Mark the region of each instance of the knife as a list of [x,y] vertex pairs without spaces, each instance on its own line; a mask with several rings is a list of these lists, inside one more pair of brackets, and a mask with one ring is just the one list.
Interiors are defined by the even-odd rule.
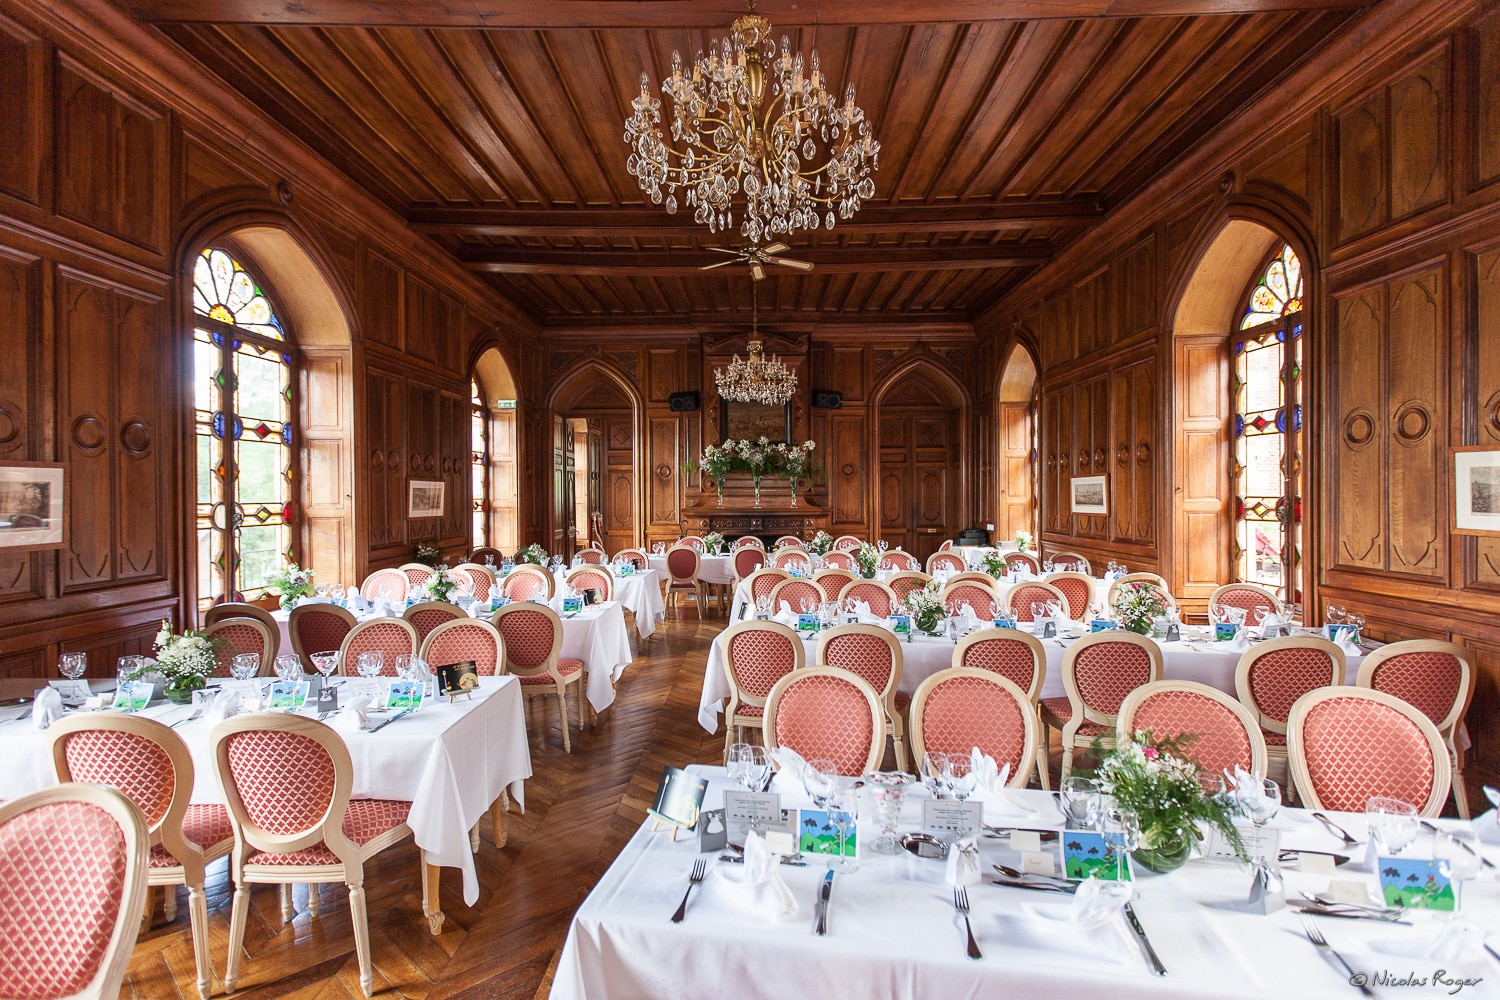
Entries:
[[827,913],[829,904],[831,900],[831,888],[835,873],[831,870],[826,873],[820,888],[817,910],[817,917],[815,929],[815,933],[821,937],[827,934]]
[[371,728],[368,732],[373,733],[378,731],[393,722],[414,712],[415,708],[409,708],[398,713],[388,718]]
[[1167,971],[1152,947],[1144,929],[1138,919],[1131,903],[1127,901],[1123,907],[1124,912],[1131,927],[1138,939],[1143,951],[1155,975],[1162,977],[1167,976]]

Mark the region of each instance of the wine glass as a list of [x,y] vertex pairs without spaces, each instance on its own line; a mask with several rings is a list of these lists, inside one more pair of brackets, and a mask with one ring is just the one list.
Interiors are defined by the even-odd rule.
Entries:
[[231,677],[238,682],[248,681],[257,676],[261,669],[262,663],[261,655],[257,653],[242,653],[232,657],[230,663]]
[[837,766],[833,761],[821,759],[808,760],[802,774],[804,788],[814,804],[820,809],[826,809],[830,798],[838,788],[838,779]]
[[727,761],[727,773],[731,781],[742,786],[746,786],[745,774],[747,762],[745,755],[751,744],[737,743],[730,746]]
[[1132,810],[1118,807],[1109,807],[1102,812],[1101,831],[1105,843],[1114,852],[1116,859],[1116,881],[1123,881],[1128,870],[1128,855],[1140,846],[1140,831],[1138,815]]
[[1099,784],[1095,779],[1079,776],[1070,776],[1064,780],[1058,794],[1069,829],[1091,830],[1098,822],[1102,799]]
[[899,855],[903,849],[895,834],[906,789],[915,779],[912,775],[897,771],[877,771],[865,775],[865,784],[871,788],[876,803],[881,835],[870,847],[876,854]]
[[329,678],[337,668],[339,657],[338,651],[325,651],[311,654],[310,658],[315,668],[323,679],[323,683],[326,687]]
[[1371,835],[1381,853],[1388,856],[1397,855],[1415,840],[1418,830],[1418,815],[1415,807],[1403,801],[1387,797],[1373,797],[1367,800],[1366,820]]
[[413,656],[414,655],[406,653],[398,653],[394,659],[394,669],[397,677],[402,680],[408,680]]
[[346,592],[345,588],[342,584],[336,583],[331,586],[330,591],[330,596],[335,604],[342,606],[346,603]]
[[78,689],[77,681],[87,672],[87,652],[63,652],[59,658],[59,672],[61,676],[71,682],[70,692],[64,702],[75,704],[81,704],[83,700]]
[[1434,858],[1442,875],[1454,883],[1455,896],[1460,895],[1462,882],[1477,877],[1480,873],[1481,865],[1480,842],[1477,834],[1473,829],[1455,828],[1439,830],[1434,836]]
[[829,862],[829,869],[840,872],[850,872],[857,871],[859,867],[858,862],[852,857],[845,857],[848,834],[857,825],[858,811],[858,792],[852,788],[836,788],[827,803],[828,822],[838,831],[838,856]]
[[380,676],[384,667],[384,652],[376,650],[359,654],[356,661],[356,669],[361,678],[370,681]]
[[274,662],[274,667],[277,677],[284,682],[289,683],[300,682],[303,678],[303,673],[300,661],[296,655],[283,654],[277,656]]
[[741,781],[748,792],[759,792],[764,785],[771,770],[770,760],[763,746],[752,744],[745,744],[741,752]]
[[1281,788],[1273,779],[1251,776],[1244,777],[1237,786],[1238,798],[1242,813],[1249,819],[1258,831],[1278,813],[1281,802]]
[[1326,606],[1326,620],[1331,624],[1338,624],[1343,623],[1347,615],[1346,607],[1331,603]]
[[944,776],[946,769],[947,754],[934,751],[924,751],[919,768],[919,774],[922,782],[934,799],[941,799],[945,786]]
[[972,767],[972,757],[962,754],[947,755],[944,771],[945,782],[953,797],[959,801],[966,801],[975,789],[977,777]]

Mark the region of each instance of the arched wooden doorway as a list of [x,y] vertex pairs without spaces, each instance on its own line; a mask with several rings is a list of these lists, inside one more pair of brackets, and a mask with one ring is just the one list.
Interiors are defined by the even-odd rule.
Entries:
[[1019,343],[1011,349],[1002,367],[996,405],[997,425],[995,435],[997,446],[996,464],[998,509],[994,534],[994,539],[1014,539],[1020,531],[1035,532],[1036,454],[1035,416],[1038,372],[1030,353]]
[[967,432],[961,418],[966,402],[962,389],[941,369],[920,360],[894,375],[876,394],[877,512],[877,536],[893,548],[900,546],[923,560],[962,528],[964,490],[962,457],[967,451]]
[[498,349],[490,348],[483,352],[475,363],[472,378],[471,415],[471,483],[472,503],[471,548],[493,547],[509,554],[519,547],[517,455],[518,451],[518,419],[516,386],[509,367]]
[[552,392],[549,404],[552,427],[552,494],[549,506],[549,545],[552,552],[570,553],[596,539],[611,553],[638,544],[640,513],[637,443],[640,401],[629,381],[603,363],[587,362],[565,377]]

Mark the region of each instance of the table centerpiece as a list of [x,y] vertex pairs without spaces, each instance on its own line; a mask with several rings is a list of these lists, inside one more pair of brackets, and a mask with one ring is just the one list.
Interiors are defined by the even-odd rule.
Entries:
[[905,598],[905,604],[912,617],[912,626],[923,633],[934,634],[946,615],[946,610],[940,597],[941,589],[937,581],[933,580],[928,582],[924,587],[910,591]]
[[280,596],[280,607],[284,610],[290,610],[300,598],[312,596],[315,592],[315,587],[313,582],[314,570],[301,568],[293,561],[270,578],[270,587]]
[[1113,606],[1123,629],[1142,635],[1149,635],[1157,618],[1166,614],[1167,606],[1163,597],[1157,589],[1145,583],[1133,582],[1119,588]]
[[185,704],[191,701],[193,691],[206,687],[208,678],[214,674],[218,665],[221,641],[203,632],[188,629],[174,634],[170,620],[163,620],[161,629],[153,640],[157,658],[154,663],[148,661],[126,675],[125,680],[135,681],[157,676],[164,678],[166,698],[175,704]]

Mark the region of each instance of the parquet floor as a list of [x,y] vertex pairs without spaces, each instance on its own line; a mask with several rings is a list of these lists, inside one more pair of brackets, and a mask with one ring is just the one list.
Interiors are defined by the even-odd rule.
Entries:
[[[498,851],[488,839],[488,823],[477,858],[482,895],[473,909],[463,904],[457,870],[444,872],[441,902],[447,918],[442,934],[433,938],[421,913],[418,852],[410,842],[380,854],[365,870],[377,996],[438,1000],[545,1000],[552,970],[574,911],[645,816],[664,764],[719,761],[723,741],[700,728],[695,718],[708,646],[724,622],[711,616],[700,624],[688,608],[680,622],[668,619],[617,684],[617,700],[592,729],[573,736],[573,754],[563,753],[555,703],[538,700],[528,708],[534,775],[526,784],[526,813],[508,816],[508,844]],[[325,1000],[362,997],[345,888],[321,886],[318,917],[309,916],[304,889],[297,887],[295,919],[283,923],[277,889],[259,886],[253,894],[238,997]],[[158,903],[153,928],[140,936],[121,997],[142,1000],[197,1000],[186,893],[179,890],[177,920],[164,924]],[[215,996],[222,995],[232,888],[225,860],[211,866],[207,884]]]

